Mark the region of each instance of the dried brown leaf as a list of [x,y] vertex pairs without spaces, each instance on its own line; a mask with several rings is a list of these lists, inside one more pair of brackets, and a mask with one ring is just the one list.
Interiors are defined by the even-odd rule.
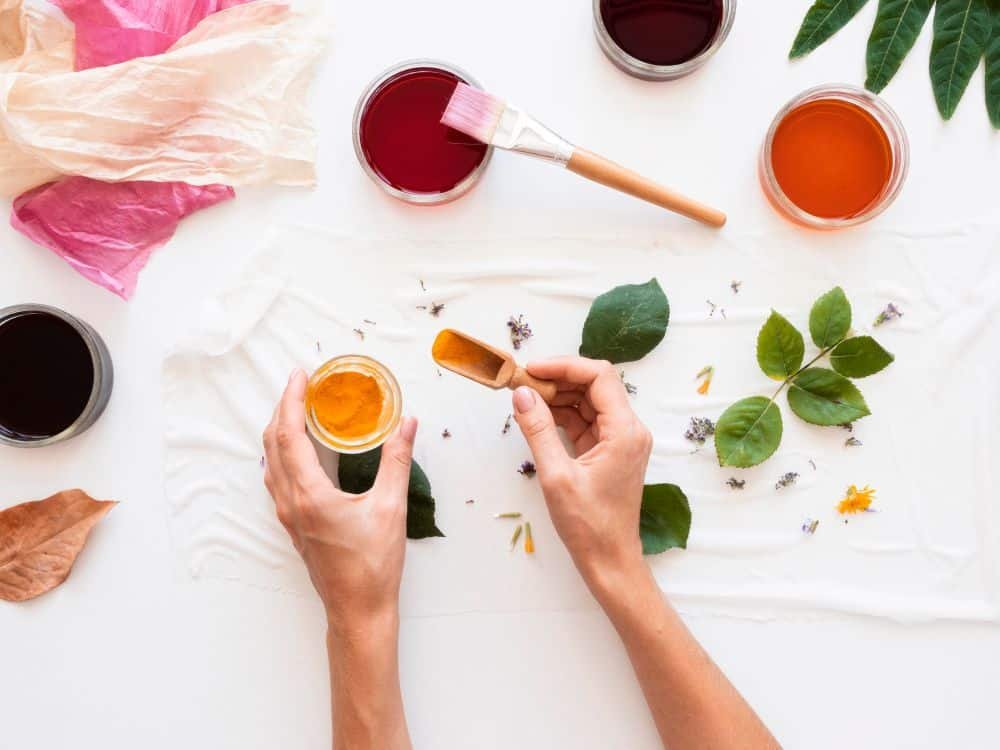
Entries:
[[0,599],[10,601],[24,601],[38,596],[54,588],[66,580],[92,529],[117,503],[113,501],[97,501],[80,489],[62,491],[43,500],[23,503],[0,511]]

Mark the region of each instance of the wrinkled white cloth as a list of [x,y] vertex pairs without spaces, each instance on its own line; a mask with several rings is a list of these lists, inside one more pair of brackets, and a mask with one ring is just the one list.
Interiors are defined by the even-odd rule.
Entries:
[[[223,183],[236,186],[265,183],[305,186],[315,184],[316,132],[308,117],[305,99],[314,68],[324,48],[328,28],[320,12],[291,6],[281,0],[261,0],[227,9],[208,17],[164,54],[73,73],[72,45],[48,25],[58,23],[46,16],[44,32],[35,30],[35,15],[12,0],[2,0],[2,13],[23,13],[23,53],[0,62],[0,193],[13,195],[67,173],[108,181],[136,180],[181,181],[196,185]],[[0,35],[0,47],[17,49],[19,40]],[[72,30],[66,23],[66,33],[71,41]]]

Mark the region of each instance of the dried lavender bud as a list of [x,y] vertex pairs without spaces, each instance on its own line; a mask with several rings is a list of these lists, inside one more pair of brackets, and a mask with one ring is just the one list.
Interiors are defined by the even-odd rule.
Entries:
[[364,319],[363,322],[370,325],[376,325],[378,324],[374,321],[369,319]]
[[361,340],[365,340],[365,335],[364,331],[358,328],[356,328],[352,331],[357,334]]
[[531,327],[524,319],[524,315],[518,315],[515,319],[512,315],[507,322],[513,347],[516,351],[521,348],[522,343],[532,337],[533,333]]
[[814,534],[819,524],[819,520],[808,518],[803,521],[801,528],[803,532],[810,535]]
[[891,301],[879,314],[876,318],[873,324],[876,327],[895,319],[902,317],[904,315]]
[[796,472],[787,472],[776,482],[775,488],[779,490],[791,486],[795,484],[800,475]]
[[445,304],[441,303],[432,303],[429,309],[430,314],[435,317],[438,317],[443,309],[445,308]]
[[536,467],[534,463],[530,461],[525,461],[519,466],[518,472],[527,478],[533,478],[536,474]]
[[502,435],[506,435],[510,432],[512,425],[512,414],[509,414],[506,419],[504,425],[502,429]]
[[851,436],[845,442],[845,447],[860,447],[864,444],[855,437]]
[[743,490],[746,484],[746,480],[738,479],[734,477],[730,477],[725,483],[732,489],[737,490]]
[[732,280],[730,286],[734,294],[738,294],[742,285],[742,281]]
[[630,395],[636,395],[639,389],[633,384],[625,380],[625,374],[624,370],[620,370],[620,377],[627,394]]
[[447,439],[452,437],[452,434],[449,429],[445,428],[442,433],[442,438],[443,438]]
[[684,435],[686,439],[699,445],[704,445],[708,437],[715,434],[716,425],[711,419],[707,418],[692,417],[688,428]]

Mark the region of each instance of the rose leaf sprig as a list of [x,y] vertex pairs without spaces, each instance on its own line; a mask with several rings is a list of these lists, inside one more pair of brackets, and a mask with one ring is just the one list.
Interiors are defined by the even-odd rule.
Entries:
[[[783,391],[788,390],[788,403],[793,413],[808,423],[825,426],[846,425],[871,414],[863,396],[851,379],[863,378],[881,371],[895,359],[870,336],[851,336],[852,313],[850,304],[841,287],[836,287],[818,299],[812,308],[809,319],[809,333],[819,352],[805,364],[805,343],[803,335],[783,316],[773,311],[759,332],[757,343],[757,362],[764,373],[781,384],[771,397],[755,396],[743,399],[730,406],[718,420],[715,433],[715,446],[720,465],[744,468],[762,463],[777,451],[783,432],[782,416],[776,400]],[[829,357],[830,368],[815,366],[823,357]]]

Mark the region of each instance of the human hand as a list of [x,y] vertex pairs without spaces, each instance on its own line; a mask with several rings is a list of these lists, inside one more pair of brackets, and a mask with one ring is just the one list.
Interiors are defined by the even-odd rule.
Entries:
[[[517,388],[513,397],[516,418],[534,456],[538,475],[552,521],[581,574],[599,600],[605,584],[642,564],[639,517],[644,480],[652,445],[652,435],[632,410],[619,374],[610,363],[575,357],[565,357],[534,363],[526,368],[532,376],[557,382],[558,392],[550,407],[530,388]],[[563,427],[574,446],[576,457],[568,454],[555,427]]]
[[394,435],[383,446],[381,464],[373,488],[360,496],[339,491],[321,468],[314,446],[306,434],[304,403],[307,381],[304,371],[294,370],[284,393],[263,436],[266,455],[265,484],[275,502],[277,515],[304,561],[313,584],[323,602],[332,628],[356,631],[367,628],[374,619],[398,619],[398,598],[405,553],[407,498],[412,449],[418,423],[412,418],[405,418]]

